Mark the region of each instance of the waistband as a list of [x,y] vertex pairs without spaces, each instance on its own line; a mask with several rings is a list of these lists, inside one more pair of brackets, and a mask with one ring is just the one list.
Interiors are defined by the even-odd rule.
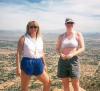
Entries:
[[[68,58],[64,59],[67,61],[69,60],[76,59],[77,58],[78,60],[78,56],[73,56],[72,58]],[[65,60],[61,57],[60,55],[60,59],[63,60]]]
[[39,58],[34,58],[24,57],[21,59],[30,60],[41,60],[42,58],[43,57]]

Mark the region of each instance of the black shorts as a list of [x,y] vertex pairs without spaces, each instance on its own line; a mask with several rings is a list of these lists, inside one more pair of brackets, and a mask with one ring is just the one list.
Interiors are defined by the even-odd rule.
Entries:
[[63,60],[60,56],[58,64],[58,69],[57,76],[61,78],[67,78],[65,77],[74,78],[78,79],[80,76],[80,72],[79,61],[77,56],[75,56],[69,59]]

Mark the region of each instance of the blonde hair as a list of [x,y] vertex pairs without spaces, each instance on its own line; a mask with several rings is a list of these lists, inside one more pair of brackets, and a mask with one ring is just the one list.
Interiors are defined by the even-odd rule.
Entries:
[[35,21],[29,21],[26,27],[26,34],[29,34],[30,36],[29,27],[30,29],[30,25],[37,26],[38,30],[37,28],[36,38],[38,38],[40,35],[40,29],[39,24]]

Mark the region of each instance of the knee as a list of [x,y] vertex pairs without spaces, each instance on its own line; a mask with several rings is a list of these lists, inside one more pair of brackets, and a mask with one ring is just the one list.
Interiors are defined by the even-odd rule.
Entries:
[[50,86],[51,84],[51,80],[48,80],[43,83],[43,84],[47,86]]
[[68,81],[62,81],[62,84],[66,87],[67,86],[68,87],[70,82]]
[[28,91],[28,87],[24,87],[23,86],[22,91]]
[[47,82],[48,86],[49,84],[50,86],[51,82],[50,78]]
[[27,82],[27,84],[25,83],[21,83],[21,90],[24,91],[28,91],[29,86]]
[[78,86],[79,88],[79,83],[77,81],[76,83],[72,83],[73,87],[77,88]]
[[74,91],[80,91],[79,83],[74,83],[73,85]]

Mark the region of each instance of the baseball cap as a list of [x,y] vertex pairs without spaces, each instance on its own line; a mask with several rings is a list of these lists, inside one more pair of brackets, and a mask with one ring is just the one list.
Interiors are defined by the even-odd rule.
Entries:
[[65,23],[66,24],[70,23],[74,24],[75,22],[70,18],[66,18]]

